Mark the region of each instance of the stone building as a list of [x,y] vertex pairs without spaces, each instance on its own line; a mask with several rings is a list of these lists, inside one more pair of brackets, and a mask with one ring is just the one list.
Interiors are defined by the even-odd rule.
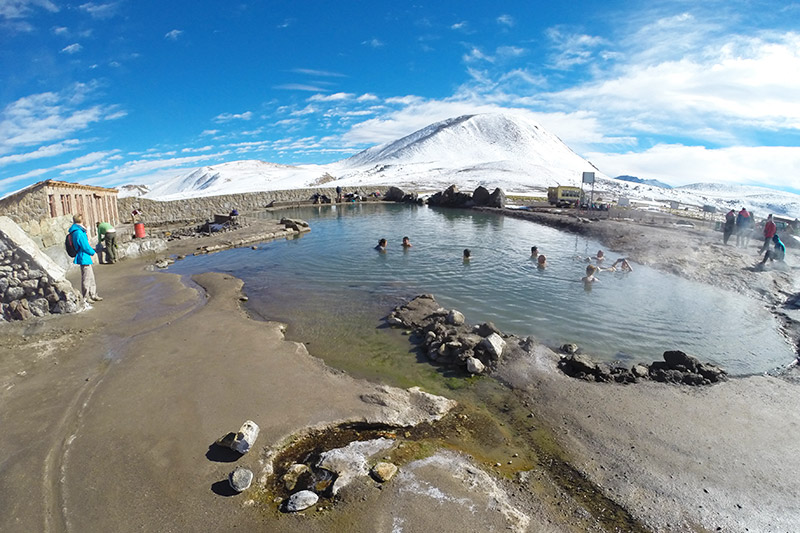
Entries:
[[115,225],[119,222],[117,199],[118,190],[113,189],[52,180],[46,180],[27,187],[0,199],[0,215],[8,216],[28,234],[40,248],[44,249],[62,242],[68,226],[72,223],[71,219],[74,214],[83,214],[84,223],[90,235],[94,234],[96,222],[108,221]]

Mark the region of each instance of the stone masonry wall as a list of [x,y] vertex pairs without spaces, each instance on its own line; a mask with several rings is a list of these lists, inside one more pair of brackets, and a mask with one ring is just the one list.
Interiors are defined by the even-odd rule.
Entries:
[[[335,188],[316,188],[279,191],[270,191],[235,194],[167,201],[158,201],[136,197],[125,197],[118,200],[120,216],[124,221],[134,209],[140,212],[136,219],[146,224],[156,224],[205,221],[213,218],[213,214],[228,214],[234,207],[241,213],[264,209],[272,202],[278,203],[287,202],[307,202],[314,193],[324,194],[333,200],[336,195]],[[377,190],[384,194],[387,187],[373,187],[367,190],[360,190],[361,194],[366,194]],[[344,193],[356,191],[352,188],[345,188]]]
[[39,249],[20,227],[8,217],[0,216],[0,321],[9,320],[22,320],[35,316],[43,316],[49,313],[70,313],[78,310],[78,300],[71,284],[65,278],[65,271]]

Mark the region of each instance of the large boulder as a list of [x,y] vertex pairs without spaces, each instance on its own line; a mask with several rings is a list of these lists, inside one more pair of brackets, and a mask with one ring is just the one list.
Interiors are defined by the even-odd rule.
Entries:
[[485,206],[489,203],[490,197],[490,193],[486,188],[482,186],[478,186],[473,192],[472,197],[473,202],[475,206]]
[[388,201],[399,202],[403,201],[404,197],[406,196],[405,192],[401,189],[392,185],[385,193],[383,197],[383,201]]
[[470,195],[465,193],[459,192],[455,184],[448,187],[448,188],[441,192],[436,193],[429,198],[428,204],[433,206],[448,207],[467,207],[472,205],[472,199]]
[[500,188],[496,188],[491,194],[488,201],[486,205],[489,207],[498,208],[505,208],[506,202],[506,196],[504,192]]

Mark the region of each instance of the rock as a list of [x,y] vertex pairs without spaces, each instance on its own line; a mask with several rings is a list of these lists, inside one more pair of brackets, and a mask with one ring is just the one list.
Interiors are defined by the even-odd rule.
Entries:
[[564,344],[560,347],[561,351],[567,354],[571,355],[577,353],[577,352],[579,348],[577,344],[573,343],[567,343],[565,344]]
[[40,317],[44,316],[49,313],[50,307],[49,301],[45,298],[39,298],[29,302],[29,308],[31,312],[34,316]]
[[232,448],[233,442],[235,441],[237,433],[233,432],[229,432],[218,439],[215,442],[216,445],[228,448]]
[[482,186],[478,186],[473,192],[472,197],[473,202],[475,206],[485,206],[489,203],[490,197],[490,193],[486,188]]
[[372,468],[371,473],[372,477],[380,482],[387,482],[395,475],[398,470],[397,466],[391,463],[385,462],[379,462]]
[[380,438],[367,441],[355,441],[342,448],[334,449],[321,454],[316,466],[338,474],[331,490],[333,495],[337,494],[341,489],[349,484],[354,479],[359,476],[366,476],[368,472],[367,461],[372,457],[393,447],[395,441],[385,438]]
[[482,341],[481,345],[493,358],[497,359],[501,357],[506,344],[506,342],[496,333],[492,333]]
[[488,207],[500,208],[501,209],[505,208],[506,202],[506,197],[504,192],[500,188],[496,188],[491,194],[487,203]]
[[280,224],[284,225],[288,229],[300,232],[310,230],[309,225],[306,221],[299,219],[287,218],[285,217],[280,220]]
[[632,374],[638,378],[644,378],[649,376],[649,370],[647,366],[642,364],[635,364],[631,369]]
[[241,492],[249,488],[254,477],[253,472],[246,468],[240,466],[230,473],[228,478],[231,488],[237,492]]
[[248,420],[241,427],[230,447],[234,450],[245,455],[252,447],[258,436],[260,429],[258,425],[255,422]]
[[501,334],[501,331],[491,322],[487,322],[474,327],[474,332],[482,337],[487,337],[493,333]]
[[575,354],[563,359],[559,363],[559,367],[567,374],[574,377],[578,377],[584,379],[594,379],[597,372],[597,364],[584,354]]
[[380,385],[375,387],[375,392],[361,395],[360,399],[366,403],[375,405],[379,407],[376,414],[365,418],[365,422],[369,423],[373,422],[404,427],[413,426],[423,422],[432,422],[440,419],[459,404],[453,400],[424,392],[418,387],[413,387],[407,390]]
[[288,512],[296,512],[304,510],[316,504],[319,499],[318,495],[309,490],[303,490],[291,495],[287,500],[285,504],[285,510]]
[[403,190],[394,186],[390,186],[386,191],[382,199],[385,201],[402,202],[406,195]]
[[456,325],[456,326],[464,324],[465,318],[463,314],[457,310],[454,309],[450,311],[447,317],[446,322],[451,325]]
[[451,185],[444,191],[435,193],[428,200],[428,204],[433,206],[450,207],[465,207],[472,204],[472,199],[470,195],[458,191],[456,185]]
[[311,471],[310,467],[304,464],[295,463],[289,467],[282,480],[287,491],[293,491],[298,481],[302,475]]
[[466,359],[467,370],[472,374],[482,374],[485,370],[485,365],[478,359],[474,357],[470,357]]
[[684,371],[690,371],[694,372],[698,368],[699,360],[694,357],[690,356],[683,352],[678,350],[673,350],[671,351],[664,351],[663,356],[664,360],[670,369],[678,369]]

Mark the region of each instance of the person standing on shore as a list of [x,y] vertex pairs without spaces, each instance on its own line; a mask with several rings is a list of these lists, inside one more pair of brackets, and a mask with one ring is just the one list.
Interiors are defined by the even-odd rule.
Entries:
[[82,223],[82,214],[73,215],[73,224],[68,231],[72,235],[73,245],[77,253],[76,254],[73,263],[81,266],[81,292],[83,297],[85,308],[90,309],[90,302],[103,300],[97,294],[96,284],[92,266],[93,262],[92,257],[97,252],[90,246],[86,230]]
[[744,207],[743,207],[736,217],[736,247],[749,244],[750,219],[750,215]]
[[114,264],[117,259],[116,229],[108,222],[98,222],[97,225],[98,245],[102,245],[102,248],[105,254],[105,261],[103,261],[102,256],[98,256],[101,263]]
[[773,220],[773,216],[771,213],[766,220],[763,232],[764,242],[758,253],[762,253],[769,249],[770,242],[777,232],[777,226]]
[[723,230],[723,242],[726,246],[730,237],[733,233],[736,219],[736,214],[734,210],[730,209],[726,215]]

